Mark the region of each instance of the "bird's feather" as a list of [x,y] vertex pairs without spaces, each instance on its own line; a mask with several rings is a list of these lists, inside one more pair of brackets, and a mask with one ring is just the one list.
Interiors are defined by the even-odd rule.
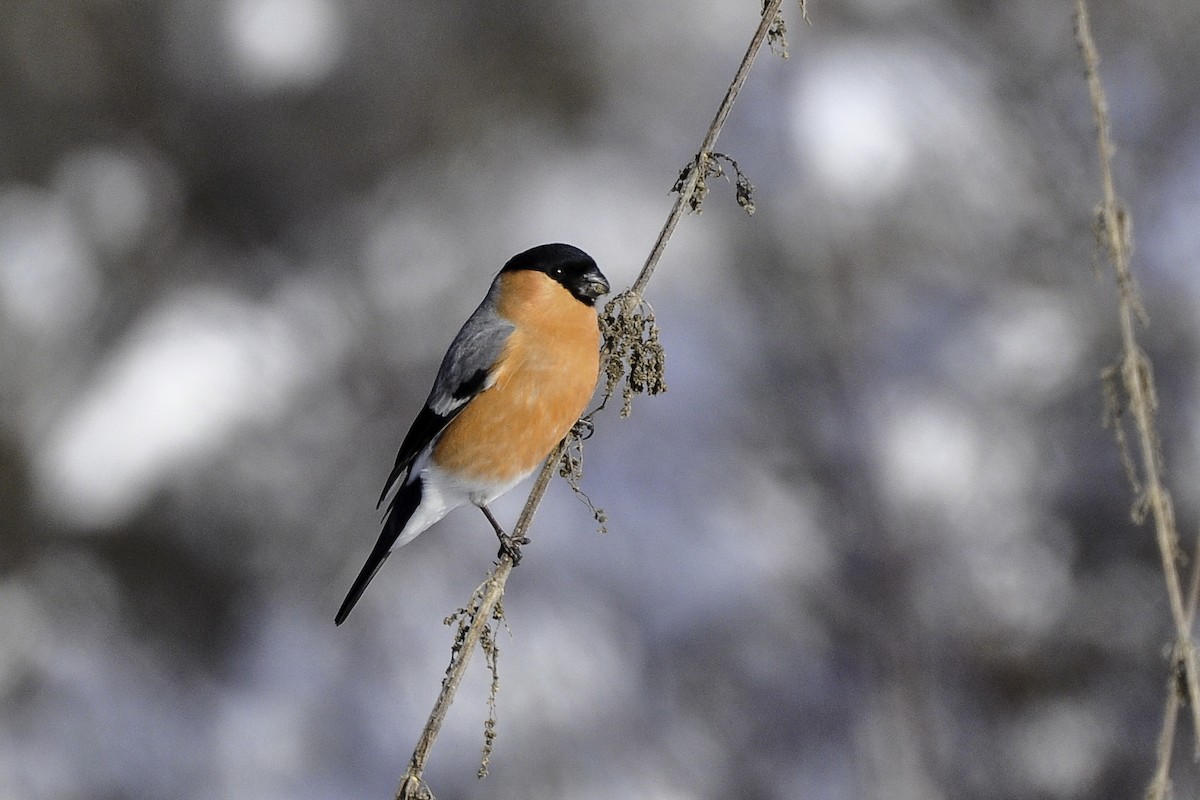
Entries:
[[391,504],[386,522],[374,547],[338,611],[334,621],[336,625],[342,624],[390,553],[393,546],[408,522],[418,508],[423,494],[421,480],[405,483],[401,486]]
[[446,353],[425,405],[414,421],[403,441],[377,504],[381,505],[400,477],[409,469],[416,458],[475,397],[493,385],[495,377],[492,371],[515,325],[497,313],[497,293],[494,286],[480,305],[459,331]]

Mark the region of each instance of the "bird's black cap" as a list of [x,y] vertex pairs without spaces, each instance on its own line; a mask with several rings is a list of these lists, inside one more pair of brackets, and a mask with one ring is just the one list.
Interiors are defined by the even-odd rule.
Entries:
[[542,272],[561,284],[577,299],[589,306],[594,306],[596,299],[610,291],[610,285],[593,260],[586,252],[569,244],[553,243],[540,245],[513,256],[501,270],[501,274],[525,270]]

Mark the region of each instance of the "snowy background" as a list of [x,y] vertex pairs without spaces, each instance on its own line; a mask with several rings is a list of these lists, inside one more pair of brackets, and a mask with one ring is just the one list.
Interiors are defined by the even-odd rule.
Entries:
[[[437,691],[453,632],[441,624],[483,578],[497,547],[483,515],[462,509],[391,558],[344,627],[331,618],[379,531],[374,501],[448,342],[510,254],[548,240],[587,249],[619,289],[636,275],[672,202],[667,190],[697,146],[756,23],[757,0],[505,2],[337,0],[6,0],[0,4],[0,797],[27,800],[390,798]],[[1112,278],[1093,274],[1093,209],[1100,196],[1090,113],[1067,1],[811,0],[811,27],[786,3],[791,58],[762,55],[719,143],[757,187],[752,218],[717,179],[702,216],[685,218],[649,288],[667,352],[667,395],[636,401],[631,419],[602,414],[586,452],[584,487],[610,518],[604,535],[561,480],[553,485],[505,601],[512,636],[502,635],[499,735],[488,779],[476,781],[488,675],[478,661],[435,749],[427,778],[438,797],[607,798],[1124,798],[1140,796],[1150,776],[1164,701],[1171,629],[1153,535],[1129,522],[1130,492],[1103,416],[1099,373],[1119,352]],[[1135,266],[1153,323],[1143,338],[1162,394],[1161,430],[1182,533],[1191,540],[1199,514],[1200,8],[1194,1],[1113,2],[1092,9],[1118,145],[1117,180],[1135,218]],[[1198,791],[1182,724],[1178,797]],[[512,521],[525,496],[519,489],[495,507]]]

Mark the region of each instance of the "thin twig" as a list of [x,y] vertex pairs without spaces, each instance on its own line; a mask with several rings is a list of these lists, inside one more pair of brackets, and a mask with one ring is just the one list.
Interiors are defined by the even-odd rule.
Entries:
[[641,301],[645,288],[692,196],[700,176],[704,174],[704,163],[711,156],[718,137],[759,51],[780,11],[783,0],[770,0],[764,7],[762,18],[757,29],[693,160],[691,166],[679,189],[677,198],[659,235],[641,271],[627,292],[626,308],[631,309]]
[[[1157,747],[1156,767],[1146,794],[1147,800],[1167,800],[1172,794],[1170,771],[1174,746],[1178,715],[1183,701],[1179,685],[1181,676],[1177,668],[1168,675],[1165,710]],[[1187,628],[1190,630],[1195,618],[1200,597],[1200,558],[1194,558],[1190,574],[1186,613]],[[1193,552],[1200,553],[1200,534]]]
[[[504,554],[469,604],[471,623],[454,656],[433,709],[419,739],[396,793],[396,800],[418,800],[433,797],[422,779],[431,749],[463,677],[472,654],[502,597],[514,565],[509,555]],[[757,54],[779,14],[783,0],[769,0],[764,6],[760,23],[693,161],[689,177],[678,190],[678,197],[640,273],[626,294],[629,309],[637,305],[694,191],[705,160],[711,157],[712,150]],[[528,529],[562,457],[567,444],[565,440],[551,454],[537,477],[512,534],[517,539],[528,536]]]
[[[1112,168],[1114,149],[1106,97],[1099,75],[1099,57],[1092,35],[1085,0],[1075,0],[1076,39],[1083,59],[1096,129],[1103,195],[1098,217],[1099,232],[1115,271],[1119,297],[1118,311],[1122,348],[1120,375],[1138,435],[1142,476],[1140,497],[1135,502],[1134,518],[1141,522],[1147,509],[1152,516],[1176,637],[1174,669],[1181,669],[1196,732],[1200,732],[1200,679],[1197,675],[1195,654],[1190,632],[1195,606],[1195,572],[1190,600],[1186,610],[1177,567],[1179,548],[1172,501],[1162,479],[1163,461],[1154,416],[1158,401],[1149,361],[1137,342],[1137,325],[1147,321],[1130,266],[1131,240],[1129,216],[1117,197]],[[1159,764],[1150,789],[1151,796],[1163,796],[1169,785],[1169,761],[1179,701],[1169,699],[1159,749]],[[1178,694],[1178,681],[1172,677],[1171,694]]]
[[[505,585],[514,565],[511,556],[506,553],[492,571],[471,604],[472,621],[448,672],[432,711],[410,760],[408,769],[402,779],[395,800],[415,800],[429,795],[422,778],[431,749],[463,677],[472,654],[491,618],[493,611],[503,594]],[[551,454],[537,478],[512,534],[514,540],[526,536],[533,518],[565,448],[565,440]]]

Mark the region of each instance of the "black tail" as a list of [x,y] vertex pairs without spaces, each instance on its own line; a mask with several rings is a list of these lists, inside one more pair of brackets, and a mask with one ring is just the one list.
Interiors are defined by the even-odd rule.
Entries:
[[335,624],[340,625],[347,617],[389,554],[395,542],[420,503],[422,493],[420,478],[401,486],[392,500],[385,523],[379,537],[366,562],[353,584],[335,617]]

